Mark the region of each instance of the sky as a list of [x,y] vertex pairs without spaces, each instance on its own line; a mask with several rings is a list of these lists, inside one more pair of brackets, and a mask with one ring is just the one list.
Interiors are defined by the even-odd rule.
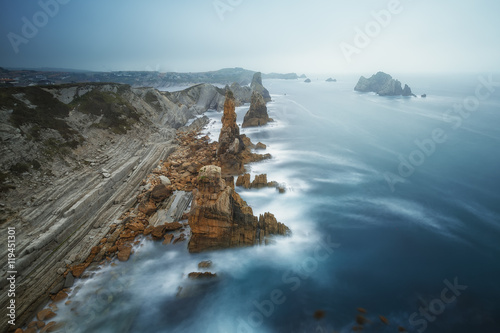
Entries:
[[373,73],[380,70],[391,73],[488,72],[500,72],[500,0],[342,0],[185,0],[0,0],[0,66],[10,68],[66,68],[96,71],[145,70],[188,72],[207,71],[230,67],[241,67],[262,72],[297,73]]

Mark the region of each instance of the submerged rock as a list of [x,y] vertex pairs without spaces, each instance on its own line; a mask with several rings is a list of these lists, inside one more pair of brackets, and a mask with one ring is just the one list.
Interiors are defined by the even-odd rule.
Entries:
[[213,278],[217,277],[217,275],[216,273],[206,272],[192,272],[188,274],[188,277],[191,279],[200,279],[209,278]]
[[233,247],[248,246],[267,243],[269,235],[287,235],[290,231],[284,224],[277,222],[273,214],[266,213],[258,218],[254,216],[252,210],[231,187],[226,185],[221,176],[221,168],[213,165],[201,168],[199,176],[198,187],[195,191],[189,218],[192,234],[188,247],[190,252],[198,252]]
[[244,119],[242,126],[243,128],[248,127],[261,126],[266,124],[270,121],[274,121],[269,117],[267,110],[266,104],[263,97],[260,93],[254,91],[252,94],[250,107],[247,113],[245,114]]

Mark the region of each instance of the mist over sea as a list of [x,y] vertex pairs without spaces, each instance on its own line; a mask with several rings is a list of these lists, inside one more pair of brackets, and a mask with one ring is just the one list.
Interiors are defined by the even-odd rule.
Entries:
[[[280,195],[275,189],[237,190],[258,215],[269,210],[294,233],[288,238],[277,238],[273,245],[188,254],[185,242],[164,246],[161,242],[143,241],[128,262],[102,268],[92,279],[79,280],[69,306],[61,305],[56,319],[66,321],[69,332],[351,332],[360,306],[367,310],[364,332],[396,332],[399,325],[409,332],[498,332],[500,328],[500,86],[483,87],[478,75],[432,76],[391,74],[412,88],[418,98],[386,97],[352,91],[358,76],[337,77],[338,83],[312,77],[309,84],[296,80],[263,80],[273,99],[268,105],[269,116],[276,121],[261,128],[242,129],[241,133],[266,144],[273,159],[247,166],[251,175],[266,173],[269,179],[285,184],[287,191]],[[203,260],[211,260],[218,279],[206,282],[190,281],[186,274],[198,270],[197,263]],[[208,111],[211,122],[206,131],[215,141],[218,137],[222,112]],[[249,105],[236,108],[240,125]],[[390,325],[383,324],[378,315],[386,316]],[[500,75],[493,75],[493,81],[500,81]],[[485,73],[482,80],[491,80]]]

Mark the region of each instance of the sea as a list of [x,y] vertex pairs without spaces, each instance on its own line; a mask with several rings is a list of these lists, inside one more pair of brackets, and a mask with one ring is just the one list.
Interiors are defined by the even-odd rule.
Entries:
[[[359,75],[337,76],[337,82],[325,82],[326,76],[310,76],[312,83],[295,80],[264,80],[264,86],[271,92],[272,100],[267,106],[272,122],[262,127],[241,129],[255,143],[264,142],[272,159],[248,165],[247,170],[252,176],[265,173],[269,181],[277,181],[287,189],[282,195],[275,188],[236,190],[258,215],[270,211],[293,231],[289,237],[275,237],[270,245],[188,254],[186,241],[171,245],[142,239],[129,261],[101,267],[91,278],[78,280],[70,295],[71,304],[59,306],[57,321],[64,321],[66,332],[199,332],[221,333],[324,332],[455,332],[500,332],[500,74],[391,74],[412,88],[417,97],[387,97],[353,91]],[[211,270],[218,278],[194,281],[187,278],[188,272],[199,271],[197,263],[212,260]],[[203,133],[217,141],[222,113],[211,110],[204,114],[211,119]],[[237,107],[239,125],[250,106]]]

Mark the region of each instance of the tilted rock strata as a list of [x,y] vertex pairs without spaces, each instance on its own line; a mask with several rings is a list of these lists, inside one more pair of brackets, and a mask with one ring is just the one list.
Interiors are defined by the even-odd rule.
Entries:
[[286,235],[291,231],[283,224],[276,221],[274,215],[267,213],[258,218],[254,216],[252,210],[231,187],[226,185],[221,175],[221,169],[216,166],[206,166],[200,170],[197,189],[193,191],[193,200],[189,217],[189,224],[193,233],[188,246],[190,252],[198,252],[233,247],[248,246],[267,243],[270,235]]
[[252,95],[250,107],[248,111],[245,115],[242,125],[243,128],[247,127],[262,126],[273,120],[269,117],[264,99],[260,93],[253,91]]
[[[66,279],[68,264],[76,275],[81,275],[90,262],[107,257],[119,251],[116,241],[123,232],[122,238],[132,240],[139,232],[120,226],[118,219],[123,212],[134,205],[143,179],[158,162],[173,152],[181,142],[175,140],[177,128],[182,126],[202,108],[187,106],[171,100],[168,95],[151,88],[137,88],[116,84],[71,84],[60,86],[13,88],[1,89],[5,99],[0,108],[2,144],[0,158],[0,172],[11,173],[1,194],[2,233],[9,225],[17,228],[16,242],[18,281],[16,296],[17,323],[24,323],[47,301],[50,290],[60,290]],[[172,181],[172,190],[190,190],[196,177],[196,163],[189,169],[182,167],[184,161],[168,169],[167,175]],[[145,208],[148,214],[153,214],[158,199],[150,198]],[[30,163],[26,169],[20,168],[19,176],[12,176],[14,167]],[[146,227],[146,214],[140,213],[135,219]],[[110,233],[114,235],[115,242],[98,243]],[[120,258],[125,259],[129,250],[127,246],[121,248]],[[7,302],[7,293],[0,293],[1,304]],[[5,270],[1,276],[0,286],[5,287]],[[196,148],[186,147],[190,154],[196,156]],[[8,247],[2,247],[1,254],[6,257]],[[0,332],[5,329],[6,321],[1,321]],[[39,140],[32,140],[28,134],[38,136]],[[5,317],[6,309],[2,308],[0,314]],[[215,157],[215,145],[210,153]],[[215,162],[209,157],[206,164]],[[196,106],[211,104],[204,102]]]

